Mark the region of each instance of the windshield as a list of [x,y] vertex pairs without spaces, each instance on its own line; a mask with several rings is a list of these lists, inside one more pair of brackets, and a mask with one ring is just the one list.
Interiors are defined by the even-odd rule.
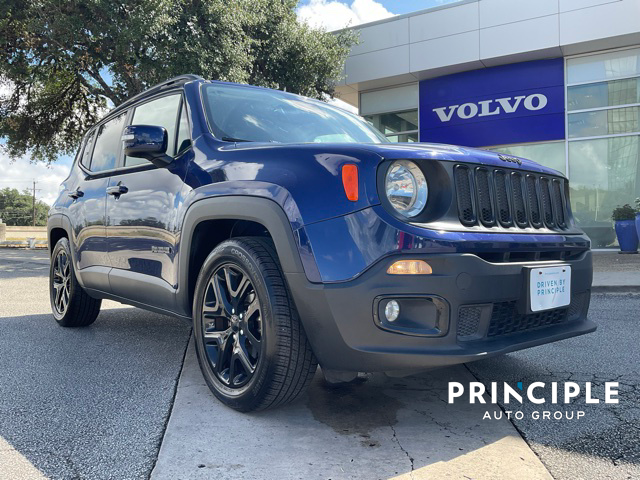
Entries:
[[219,139],[229,141],[245,141],[291,143],[382,143],[387,141],[383,135],[368,123],[357,116],[323,102],[275,90],[219,84],[208,84],[203,86],[205,108],[208,121],[213,134]]

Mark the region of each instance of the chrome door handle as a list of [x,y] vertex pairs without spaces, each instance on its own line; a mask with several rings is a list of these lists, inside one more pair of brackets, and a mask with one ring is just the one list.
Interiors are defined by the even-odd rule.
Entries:
[[113,186],[107,187],[106,192],[110,195],[116,196],[117,197],[128,192],[128,188],[126,186],[122,185],[115,185],[117,186]]
[[81,188],[77,188],[77,189],[68,193],[68,196],[74,199],[76,199],[84,196],[84,192],[79,189]]

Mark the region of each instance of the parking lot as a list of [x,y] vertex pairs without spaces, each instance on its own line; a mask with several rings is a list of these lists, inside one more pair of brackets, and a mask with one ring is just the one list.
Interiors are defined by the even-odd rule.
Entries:
[[[86,329],[59,329],[49,314],[46,252],[0,249],[0,478],[275,478],[539,478],[640,478],[639,333],[640,295],[597,294],[593,297],[591,315],[600,324],[597,333],[500,357],[402,379],[373,375],[358,385],[334,389],[325,388],[318,374],[307,394],[293,404],[277,410],[245,415],[223,408],[208,391],[198,369],[186,322],[105,301],[98,322]],[[583,420],[533,421],[527,416],[522,420],[482,420],[484,412],[500,413],[499,406],[446,402],[447,381],[474,382],[593,381],[597,392],[604,381],[620,381],[619,405],[578,405],[585,413]],[[536,407],[526,403],[521,409],[528,413]]]

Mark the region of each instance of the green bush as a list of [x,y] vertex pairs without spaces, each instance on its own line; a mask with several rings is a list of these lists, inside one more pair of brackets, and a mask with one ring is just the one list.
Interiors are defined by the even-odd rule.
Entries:
[[636,211],[636,210],[628,204],[622,205],[624,206],[619,206],[613,210],[612,217],[613,221],[634,220]]

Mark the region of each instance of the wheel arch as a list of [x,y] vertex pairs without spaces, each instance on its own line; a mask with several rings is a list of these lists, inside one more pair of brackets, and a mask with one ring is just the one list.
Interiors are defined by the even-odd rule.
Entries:
[[48,233],[48,237],[49,237],[48,241],[49,253],[51,255],[56,244],[61,238],[65,238],[69,239],[68,232],[64,228],[60,227],[53,227]]
[[60,213],[56,213],[49,216],[47,223],[47,230],[49,255],[51,255],[56,244],[61,238],[68,238],[74,269],[79,284],[84,288],[84,282],[81,273],[77,268],[77,255],[76,246],[74,240],[72,225],[70,219],[64,214]]
[[51,254],[56,244],[61,238],[65,237],[69,240],[73,259],[75,260],[75,253],[74,245],[72,241],[72,225],[70,219],[65,215],[61,213],[55,213],[57,214],[50,215],[47,221],[47,232],[49,253]]
[[[294,231],[290,222],[281,206],[273,200],[261,197],[241,196],[221,196],[199,200],[189,207],[184,218],[178,252],[178,287],[176,293],[177,306],[181,313],[190,316],[192,311],[193,291],[201,263],[220,241],[239,235],[249,229],[258,236],[267,236],[272,239],[284,273],[306,273],[300,256]],[[197,251],[193,247],[202,246],[201,226],[213,220],[223,230],[206,237],[211,240],[211,244],[205,247],[204,257],[202,250]],[[264,235],[257,230],[258,226],[264,227]]]

